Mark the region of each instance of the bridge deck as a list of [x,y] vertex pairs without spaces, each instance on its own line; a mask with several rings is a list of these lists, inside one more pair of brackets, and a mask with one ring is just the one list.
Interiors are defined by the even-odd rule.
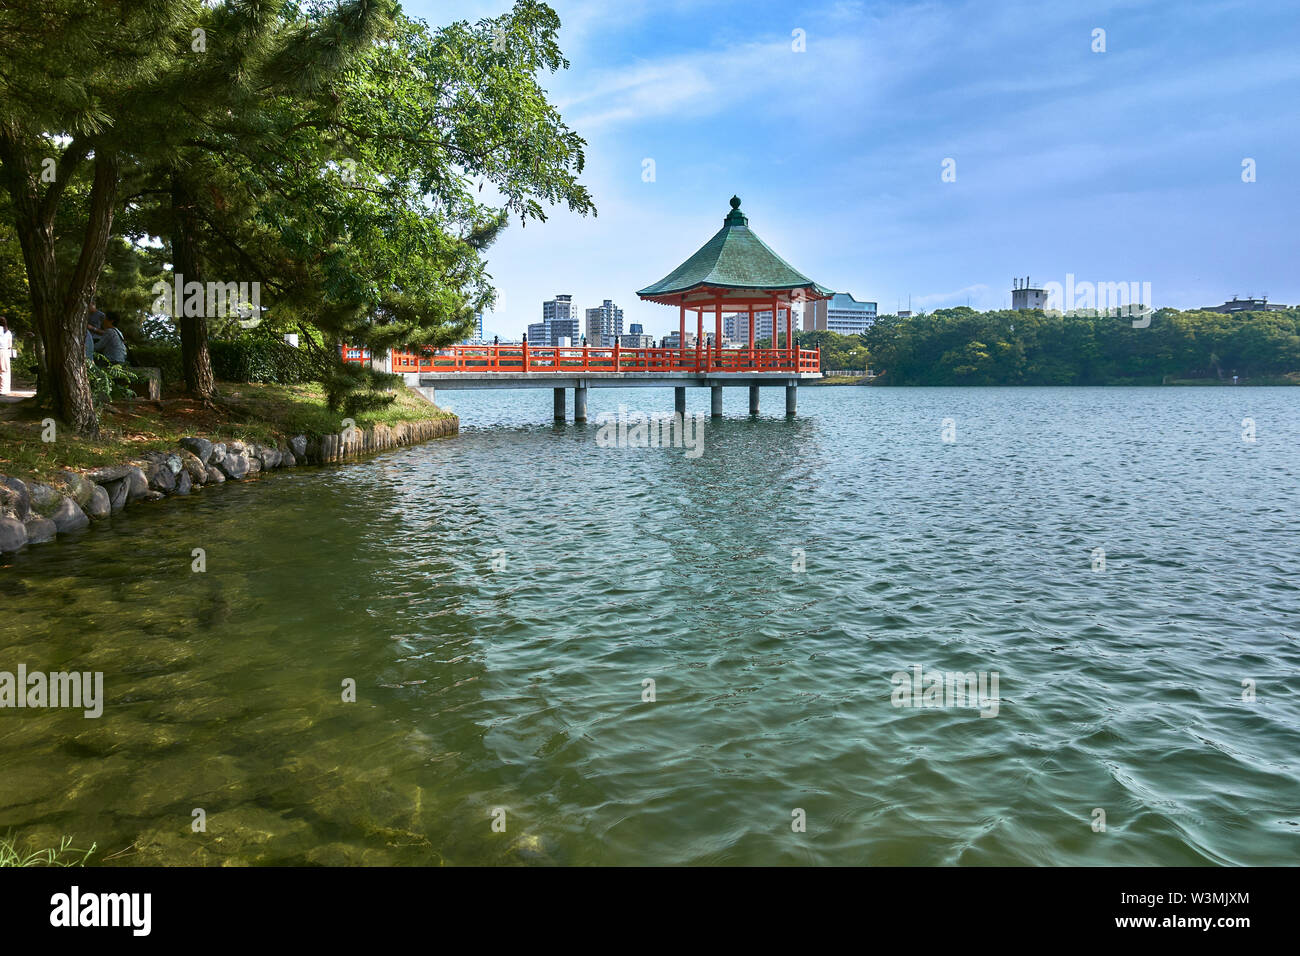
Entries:
[[775,371],[761,372],[740,371],[703,373],[692,372],[582,371],[478,372],[468,370],[452,372],[422,372],[406,373],[407,383],[440,389],[540,388],[683,387],[744,386],[785,386],[822,378],[821,372],[804,372],[800,373]]

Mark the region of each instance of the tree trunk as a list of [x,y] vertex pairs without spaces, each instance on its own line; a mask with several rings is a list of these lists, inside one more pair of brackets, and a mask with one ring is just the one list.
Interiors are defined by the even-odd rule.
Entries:
[[105,260],[117,194],[119,163],[116,153],[102,148],[96,152],[87,224],[78,261],[65,283],[59,277],[54,250],[54,220],[60,198],[67,182],[90,149],[86,142],[70,142],[59,162],[55,181],[41,194],[30,142],[14,125],[0,123],[0,169],[14,206],[15,226],[24,255],[36,333],[44,344],[43,386],[56,415],[82,434],[98,434],[98,423],[85,365],[84,346],[87,310]]
[[[184,296],[180,295],[172,305],[181,335],[182,362],[187,392],[208,404],[216,395],[215,378],[209,353],[207,320],[204,315],[188,316],[182,304]],[[197,240],[197,218],[194,205],[195,200],[179,172],[173,171],[171,186],[172,216],[172,254],[174,275],[183,277],[185,285],[192,281],[202,282],[203,268]]]

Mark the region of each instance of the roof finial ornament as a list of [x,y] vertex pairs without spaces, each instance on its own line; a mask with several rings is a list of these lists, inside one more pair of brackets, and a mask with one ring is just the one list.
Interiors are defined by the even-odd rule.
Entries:
[[730,205],[733,210],[738,210],[741,204],[741,201],[738,196],[733,194],[733,196],[730,201]]

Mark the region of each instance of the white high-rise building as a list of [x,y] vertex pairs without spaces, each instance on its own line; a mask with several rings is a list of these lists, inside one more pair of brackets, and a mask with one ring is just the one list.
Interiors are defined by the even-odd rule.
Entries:
[[623,310],[619,308],[610,300],[604,300],[600,307],[586,309],[586,331],[587,345],[595,347],[613,347],[623,333]]
[[878,309],[876,302],[860,301],[855,299],[851,293],[835,293],[832,299],[804,303],[804,331],[826,330],[848,335],[864,333],[876,320]]
[[483,344],[483,316],[482,312],[475,312],[475,327],[470,336],[459,344],[466,345],[479,345]]
[[[748,345],[749,327],[749,312],[723,315],[723,329],[724,339]],[[755,342],[772,337],[772,310],[755,312]],[[784,335],[788,309],[779,307],[779,333]],[[708,317],[706,312],[706,327],[708,324]]]

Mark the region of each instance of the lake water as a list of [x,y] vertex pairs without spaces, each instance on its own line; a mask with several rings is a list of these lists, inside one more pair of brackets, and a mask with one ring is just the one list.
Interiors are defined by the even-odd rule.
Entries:
[[[460,436],[337,468],[304,469],[137,508],[84,535],[0,559],[0,670],[102,670],[107,701],[99,720],[65,710],[0,710],[0,832],[49,846],[66,833],[108,863],[442,864],[1289,864],[1300,856],[1300,389],[889,389],[804,387],[797,418],[786,420],[779,390],[763,390],[764,415],[749,419],[744,389],[726,390],[726,419],[704,423],[704,451],[600,447],[595,415],[618,408],[671,411],[671,389],[592,390],[589,425],[552,425],[549,391],[442,393],[463,422]],[[998,677],[996,706],[896,706],[914,668]],[[689,390],[691,410],[707,410],[707,390]],[[192,571],[193,548],[205,549],[206,572]]]

